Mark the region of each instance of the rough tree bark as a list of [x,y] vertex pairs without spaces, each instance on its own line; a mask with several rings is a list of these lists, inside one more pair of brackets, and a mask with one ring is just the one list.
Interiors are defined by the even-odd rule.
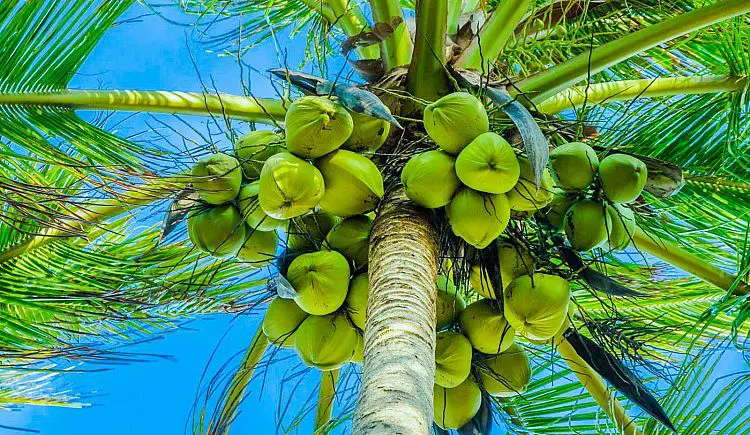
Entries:
[[438,252],[435,232],[427,212],[409,201],[400,188],[388,195],[375,221],[370,239],[369,282],[370,286],[365,333],[363,376],[353,426],[353,434],[430,434],[433,417],[434,352],[435,342],[435,307]]

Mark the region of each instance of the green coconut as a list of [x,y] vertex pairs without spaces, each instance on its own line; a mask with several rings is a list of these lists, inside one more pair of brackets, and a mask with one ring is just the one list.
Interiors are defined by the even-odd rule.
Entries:
[[548,169],[545,168],[539,190],[537,190],[532,169],[529,160],[524,158],[519,158],[520,174],[518,181],[511,191],[507,194],[510,206],[514,211],[534,211],[539,210],[546,206],[552,199],[553,195],[554,182]]
[[563,224],[565,214],[570,207],[577,200],[578,196],[574,194],[571,194],[561,189],[555,188],[552,200],[549,203],[546,212],[546,216],[549,224],[556,228],[561,228]]
[[260,206],[258,198],[258,194],[260,189],[260,181],[257,180],[253,182],[245,185],[241,188],[237,198],[237,204],[244,219],[249,227],[259,231],[273,231],[283,227],[287,220],[276,219],[267,215]]
[[607,241],[610,250],[615,251],[619,251],[628,247],[636,230],[636,222],[633,210],[620,204],[607,205],[607,213],[611,221]]
[[455,158],[447,153],[437,150],[433,150],[414,155],[408,160],[401,173],[401,181],[409,198],[415,203],[426,208],[438,208],[448,204],[461,183],[455,172]]
[[360,153],[367,154],[377,150],[384,144],[388,137],[390,132],[390,123],[381,119],[366,115],[354,112],[350,112],[353,120],[353,130],[350,136],[341,148]]
[[238,139],[234,145],[234,150],[237,157],[241,164],[242,170],[246,178],[253,180],[259,177],[263,166],[266,160],[270,157],[281,152],[285,152],[284,143],[284,138],[279,134],[273,131],[267,130],[250,131]]
[[[500,276],[503,289],[506,288],[513,279],[521,275],[528,275],[534,272],[536,265],[536,260],[525,246],[521,244],[516,245],[508,240],[504,240],[499,244],[498,251],[498,256]],[[496,299],[494,289],[490,281],[488,276],[482,276],[482,272],[479,264],[472,266],[470,273],[470,282],[475,291],[486,298],[492,299]]]
[[631,202],[638,198],[646,184],[648,173],[646,165],[640,160],[634,157],[624,154],[613,154],[606,157],[601,161],[598,172],[602,189],[606,197],[612,202],[625,203]]
[[459,293],[455,285],[445,275],[439,275],[437,279],[436,317],[436,329],[440,330],[454,324],[457,320],[460,314],[465,309],[466,304],[463,298]]
[[299,216],[306,213],[317,205],[323,197],[325,190],[325,185],[323,177],[319,170],[308,162],[288,153],[280,153],[270,157],[265,163],[261,172],[258,198],[260,206],[268,216],[281,220]]
[[576,202],[568,208],[564,217],[563,226],[566,236],[572,248],[581,251],[586,251],[594,248],[598,246],[607,239],[607,235],[608,229],[612,227],[611,219],[604,206],[600,203],[588,199],[584,199]]
[[520,174],[520,167],[514,150],[506,140],[494,132],[487,132],[479,136],[463,149],[456,159],[455,168],[458,178],[467,186],[478,191],[497,194],[508,192],[515,186]]
[[504,292],[504,311],[505,317],[510,324],[518,333],[527,338],[535,340],[546,340],[551,338],[557,333],[567,316],[570,297],[570,284],[559,276],[537,273],[532,276],[521,276],[513,280]]
[[349,362],[354,355],[359,341],[359,335],[355,328],[351,326],[346,316],[338,314],[331,314],[324,316],[313,315],[306,318],[299,327],[295,335],[295,349],[304,364],[326,371],[337,369]]
[[201,199],[210,204],[216,205],[225,203],[234,200],[239,192],[242,180],[242,172],[238,160],[231,156],[222,153],[210,155],[196,163],[192,170],[192,176],[197,178],[192,181],[192,185],[199,195]]
[[277,346],[288,348],[294,347],[295,336],[298,328],[301,324],[309,315],[309,314],[300,309],[294,300],[276,297],[270,303],[264,317],[262,327],[264,333],[270,342]]
[[599,161],[595,151],[589,145],[579,142],[572,142],[560,146],[554,149],[549,156],[549,165],[552,170],[552,175],[558,187],[567,190],[582,190],[586,188],[593,182],[599,166]]
[[255,267],[262,267],[270,264],[275,259],[275,253],[278,242],[277,234],[273,231],[261,231],[246,227],[246,239],[244,243],[237,252],[236,257],[243,262],[250,263]]
[[452,331],[444,331],[437,334],[436,339],[435,358],[436,364],[435,383],[443,387],[450,388],[456,387],[465,381],[469,375],[471,370],[471,363],[473,350],[470,342],[465,336],[460,333]]
[[443,97],[425,108],[423,118],[425,130],[435,143],[442,149],[451,154],[456,155],[472,141],[480,135],[489,131],[489,119],[486,111],[480,100],[467,92],[456,92]]
[[299,157],[306,158],[318,158],[335,150],[345,143],[352,133],[353,129],[353,119],[347,110],[327,97],[313,96],[305,96],[294,101],[289,107],[285,117],[286,143],[289,152]]
[[345,301],[347,312],[352,323],[361,330],[365,330],[366,318],[366,312],[369,290],[368,274],[366,272],[355,276],[351,279]]
[[320,210],[299,217],[291,219],[287,228],[287,248],[293,252],[306,252],[319,250],[328,233],[341,219]]
[[492,194],[482,193],[469,188],[462,188],[455,195],[446,208],[447,216],[453,232],[474,247],[481,249],[486,247],[504,231],[510,221],[510,208],[505,194]]
[[321,209],[336,216],[346,217],[371,212],[377,205],[384,193],[383,180],[381,173],[373,162],[364,156],[351,151],[343,150],[335,150],[317,161],[316,165],[324,178],[325,186],[325,192],[320,203]]
[[239,250],[245,239],[245,226],[240,213],[233,204],[223,204],[213,207],[192,211],[189,215],[187,220],[188,234],[191,241],[199,250],[220,258],[232,256]]
[[462,427],[468,423],[477,413],[481,406],[482,397],[481,390],[472,376],[469,376],[464,382],[453,388],[445,388],[439,385],[435,384],[434,389],[434,417],[435,423],[443,429],[448,430],[454,430]]
[[359,215],[347,218],[335,225],[329,232],[326,237],[326,248],[340,252],[344,257],[353,262],[355,269],[368,264],[369,238],[372,227],[373,221],[371,217],[364,215]]
[[488,357],[479,362],[478,367],[479,378],[484,389],[491,395],[497,397],[511,397],[525,392],[530,382],[532,373],[529,360],[523,348],[514,342],[509,348],[500,354]]
[[354,353],[350,361],[353,363],[361,365],[363,363],[364,345],[364,338],[362,334],[358,332],[357,335],[358,338]]
[[350,269],[346,258],[337,252],[333,251],[319,251],[313,253],[303,254],[294,259],[288,268],[286,277],[294,289],[297,295],[295,299],[299,306],[305,311],[314,315],[326,315],[339,309],[345,300],[349,285]]
[[468,337],[471,342],[473,347],[480,352],[488,354],[494,354],[505,351],[513,342],[515,332],[512,326],[507,322],[503,313],[500,309],[497,302],[486,299],[483,299],[469,304],[459,317],[459,323],[464,334]]

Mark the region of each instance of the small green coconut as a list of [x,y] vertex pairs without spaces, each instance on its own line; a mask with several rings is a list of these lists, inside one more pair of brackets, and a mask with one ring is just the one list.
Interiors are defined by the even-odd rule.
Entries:
[[434,387],[434,417],[435,423],[443,429],[448,430],[453,430],[461,428],[469,422],[476,415],[480,408],[482,399],[481,391],[473,377],[469,376],[464,382],[453,388],[445,388],[436,384]]
[[454,233],[476,248],[483,249],[498,237],[506,228],[510,219],[510,208],[505,194],[488,194],[479,192],[469,188],[461,188],[446,208],[448,219]]
[[355,328],[351,326],[346,316],[338,314],[331,314],[324,316],[313,315],[306,318],[299,327],[295,335],[295,349],[304,364],[326,371],[335,370],[351,360],[358,346],[359,336]]
[[473,349],[469,340],[463,335],[457,332],[451,331],[446,331],[437,333],[436,342],[435,359],[436,363],[435,382],[436,384],[446,388],[452,388],[457,386],[464,382],[470,374]]
[[506,140],[494,132],[487,132],[479,136],[461,151],[456,160],[455,166],[458,178],[467,186],[477,191],[496,194],[509,192],[515,185],[520,175],[520,167],[514,150]]
[[357,364],[361,365],[363,363],[364,345],[364,338],[362,334],[358,332],[357,334],[358,338],[354,353],[351,358],[351,362]]
[[383,180],[382,176],[376,165],[366,157],[351,151],[343,150],[336,150],[316,161],[316,165],[324,178],[325,186],[325,192],[320,204],[321,209],[336,216],[347,217],[366,213],[372,211],[377,205],[384,193]]
[[443,97],[425,108],[423,118],[425,130],[435,143],[442,149],[450,154],[456,155],[472,141],[480,135],[489,131],[489,119],[486,111],[480,100],[467,92],[456,92]]
[[192,170],[192,176],[195,177],[192,184],[202,200],[210,204],[216,205],[226,203],[235,199],[239,192],[242,180],[242,172],[239,162],[234,157],[220,153],[211,155],[203,159],[196,163]]
[[352,323],[358,328],[363,331],[365,329],[367,304],[368,300],[369,288],[368,274],[366,272],[355,276],[351,280],[345,302],[347,308],[347,312]]
[[390,123],[381,119],[366,115],[354,112],[350,112],[353,120],[353,130],[351,135],[342,146],[343,149],[365,154],[375,152],[384,144],[388,137],[390,132]]
[[491,395],[497,397],[511,397],[525,392],[530,382],[532,373],[529,360],[523,348],[514,342],[509,348],[500,354],[488,357],[479,362],[478,367],[479,378],[484,389]]
[[327,97],[313,96],[306,96],[296,100],[290,105],[285,117],[286,137],[286,145],[290,153],[303,158],[318,158],[335,150],[345,143],[352,133],[353,129],[353,121],[349,112],[344,108]]
[[555,228],[562,228],[565,214],[570,207],[575,203],[578,198],[577,194],[571,194],[561,189],[555,188],[553,197],[548,206],[546,212],[546,216],[549,224]]
[[240,213],[233,204],[223,204],[214,207],[192,211],[189,215],[187,220],[188,234],[191,241],[199,250],[220,258],[233,256],[240,248],[245,239],[245,226]]
[[335,225],[329,232],[326,237],[326,247],[331,250],[338,251],[354,264],[355,269],[368,264],[369,238],[373,223],[373,219],[366,215],[359,215],[347,218]]
[[265,162],[268,158],[278,153],[285,152],[284,143],[284,138],[279,134],[273,131],[267,130],[250,131],[238,139],[234,145],[234,151],[241,165],[243,173],[247,179],[253,180],[258,178]]
[[646,183],[648,174],[646,165],[640,160],[634,157],[624,154],[611,154],[603,159],[600,164],[598,173],[602,189],[605,195],[610,201],[620,203],[628,203],[634,201],[641,193]]
[[610,218],[611,224],[607,240],[607,243],[611,251],[619,251],[628,247],[636,230],[636,222],[633,210],[620,204],[607,205],[607,213]]
[[453,325],[457,320],[460,314],[466,308],[466,303],[454,284],[445,275],[439,275],[437,279],[436,317],[436,329],[439,330]]
[[242,187],[237,198],[237,203],[244,220],[250,228],[260,231],[273,231],[277,229],[283,228],[287,221],[273,218],[267,215],[260,206],[258,198],[257,199],[260,188],[260,181],[257,180]]
[[270,157],[265,163],[261,172],[258,198],[261,207],[268,216],[279,220],[287,219],[305,214],[317,205],[323,197],[325,190],[325,185],[323,177],[319,170],[308,162],[288,153],[280,153]]
[[593,182],[599,166],[599,161],[595,151],[589,145],[579,142],[572,142],[560,146],[554,149],[549,156],[549,164],[552,170],[552,175],[558,187],[567,190],[582,190],[586,188]]
[[514,211],[534,211],[542,209],[551,201],[553,196],[554,182],[548,169],[545,168],[539,190],[537,190],[532,169],[529,160],[524,158],[519,158],[520,174],[518,181],[511,191],[507,194],[510,206]]
[[455,158],[447,153],[438,150],[434,150],[413,155],[404,167],[401,173],[401,181],[409,198],[415,203],[426,208],[438,208],[448,204],[461,183],[455,172]]
[[611,219],[603,205],[592,200],[585,199],[575,202],[572,206],[568,208],[563,221],[563,227],[568,240],[572,248],[579,251],[586,251],[594,248],[598,246],[607,239],[607,235],[608,229],[612,227]]
[[309,313],[318,316],[332,313],[340,308],[345,300],[349,285],[350,269],[347,260],[340,253],[333,251],[319,251],[313,253],[303,254],[294,259],[289,266],[286,277],[293,287],[297,295],[295,299],[300,308]]
[[504,292],[504,314],[508,322],[518,333],[527,338],[535,340],[546,340],[551,338],[557,333],[567,316],[570,297],[570,284],[559,276],[537,273],[532,276],[521,276],[513,280]]
[[307,252],[319,250],[322,246],[326,236],[335,225],[341,221],[341,218],[332,215],[321,210],[318,210],[303,216],[291,219],[287,228],[287,248],[293,252]]
[[482,299],[468,305],[464,311],[460,314],[459,322],[462,330],[471,342],[473,347],[480,352],[488,354],[494,354],[505,351],[513,342],[515,332],[513,328],[507,321],[497,302],[486,299]]
[[[506,288],[513,279],[519,276],[532,274],[536,266],[536,261],[529,250],[523,244],[515,244],[508,240],[503,240],[498,247],[498,256],[500,276],[503,289]],[[481,269],[478,264],[471,267],[470,278],[470,283],[475,291],[486,298],[491,299],[496,299],[494,289],[488,276],[482,276]]]
[[276,297],[271,302],[264,317],[262,327],[264,333],[270,342],[277,346],[288,348],[294,347],[295,337],[297,329],[309,314],[300,309],[294,300]]
[[236,257],[241,261],[252,264],[252,266],[260,268],[269,265],[275,258],[275,253],[278,242],[277,234],[273,231],[261,231],[246,227],[246,239],[244,243],[237,252]]

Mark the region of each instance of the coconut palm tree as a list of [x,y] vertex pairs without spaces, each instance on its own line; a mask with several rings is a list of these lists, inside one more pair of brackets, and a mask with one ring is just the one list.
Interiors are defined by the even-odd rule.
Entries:
[[[631,257],[600,250],[581,257],[552,235],[539,214],[530,220],[514,219],[512,234],[519,240],[533,240],[539,254],[574,279],[572,318],[577,328],[549,346],[528,344],[544,362],[526,394],[506,399],[488,399],[470,423],[479,432],[496,417],[517,431],[658,433],[673,424],[681,433],[741,433],[748,429],[747,409],[729,418],[695,399],[713,363],[690,358],[748,334],[748,1],[432,1],[369,0],[182,1],[181,7],[197,15],[197,31],[212,49],[223,49],[243,60],[255,45],[288,30],[292,36],[307,32],[307,59],[315,76],[277,71],[285,90],[280,98],[256,98],[254,95],[67,89],[67,83],[106,29],[132,2],[6,2],[0,7],[0,133],[5,154],[0,269],[13,292],[3,292],[9,365],[30,361],[29,350],[86,357],[88,351],[67,346],[69,337],[88,334],[107,342],[109,330],[130,331],[135,318],[158,323],[162,318],[232,308],[243,309],[270,294],[247,298],[262,282],[247,280],[231,289],[224,287],[247,270],[233,260],[216,263],[195,253],[187,243],[152,249],[164,232],[160,226],[134,236],[121,236],[133,214],[162,200],[190,195],[191,175],[163,170],[169,164],[162,153],[141,148],[77,117],[79,109],[203,115],[280,126],[293,95],[337,92],[338,84],[354,84],[376,96],[404,129],[395,129],[374,158],[386,181],[369,240],[369,295],[363,361],[352,430],[356,433],[428,433],[432,428],[438,274],[447,275],[467,296],[471,249],[453,234],[442,211],[430,211],[409,200],[398,176],[410,156],[434,147],[420,122],[425,105],[459,89],[479,95],[490,110],[492,129],[510,140],[530,161],[537,188],[547,162],[549,145],[583,139],[600,153],[626,153],[644,162],[650,175],[638,205]],[[225,393],[223,408],[201,425],[212,433],[226,433],[268,342],[259,330]],[[645,368],[685,360],[676,382],[657,388],[664,393],[660,406],[639,380]],[[342,372],[323,372],[316,426],[325,431]],[[740,403],[747,376],[737,375],[715,395],[728,403]],[[576,376],[590,393],[590,398],[571,395]],[[622,406],[605,381],[632,402]],[[343,85],[339,100],[360,95]],[[655,257],[672,266],[644,266]],[[636,405],[653,417],[632,417]],[[597,420],[597,404],[612,422]],[[49,274],[34,273],[39,264],[49,265]]]

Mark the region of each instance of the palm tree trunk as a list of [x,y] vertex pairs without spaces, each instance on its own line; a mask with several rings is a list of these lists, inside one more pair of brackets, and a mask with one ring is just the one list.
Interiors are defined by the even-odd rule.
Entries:
[[436,277],[438,265],[437,244],[434,229],[427,213],[408,200],[400,188],[386,198],[375,221],[370,240],[369,280],[370,286],[365,334],[363,377],[353,424],[353,434],[429,434],[432,425],[434,370]]

